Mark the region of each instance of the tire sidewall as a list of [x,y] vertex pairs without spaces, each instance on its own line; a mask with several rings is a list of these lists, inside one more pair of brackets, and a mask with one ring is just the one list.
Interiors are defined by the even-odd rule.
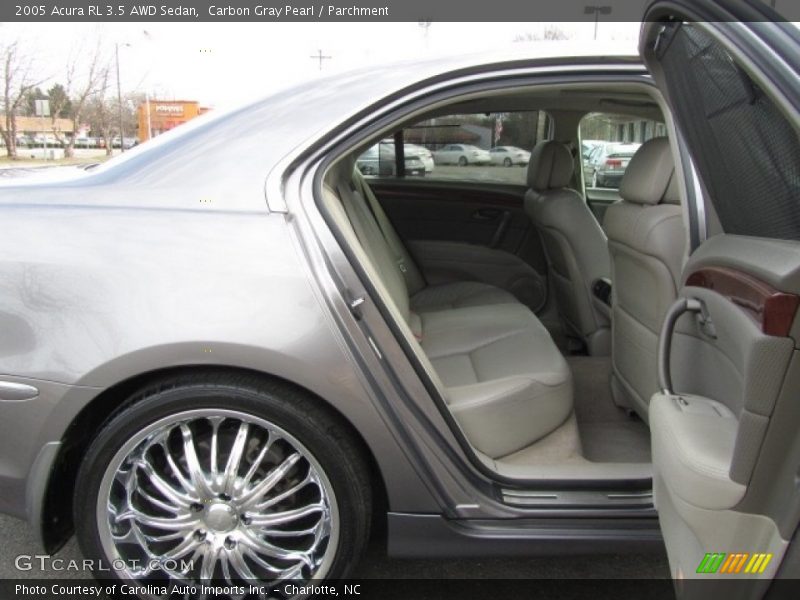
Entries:
[[333,579],[345,576],[359,558],[365,542],[370,520],[370,491],[369,486],[353,484],[363,478],[347,450],[340,424],[335,419],[325,422],[326,412],[308,404],[299,396],[289,401],[275,394],[235,387],[215,387],[189,386],[163,390],[125,409],[107,423],[88,449],[78,474],[73,504],[76,535],[85,557],[99,561],[93,564],[109,565],[112,559],[104,551],[96,516],[101,482],[110,463],[118,451],[131,437],[152,424],[171,415],[190,410],[214,408],[240,411],[270,422],[295,437],[317,461],[331,485],[339,517],[339,533],[334,557],[325,578]]

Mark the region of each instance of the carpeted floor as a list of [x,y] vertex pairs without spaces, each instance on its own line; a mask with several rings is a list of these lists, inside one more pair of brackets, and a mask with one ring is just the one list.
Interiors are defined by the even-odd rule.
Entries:
[[614,404],[611,394],[609,383],[611,368],[611,360],[607,357],[571,356],[567,358],[573,373],[574,389],[574,402],[583,456],[588,460],[595,462],[651,462],[649,429],[639,418],[629,416],[627,412]]

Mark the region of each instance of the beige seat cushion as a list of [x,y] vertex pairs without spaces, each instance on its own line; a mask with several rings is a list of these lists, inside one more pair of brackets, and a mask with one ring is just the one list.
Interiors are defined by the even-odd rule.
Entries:
[[479,282],[469,281],[463,281],[427,286],[419,292],[411,297],[411,309],[420,312],[431,312],[459,308],[478,306],[489,306],[503,304],[519,304],[519,302],[511,293],[491,285]]
[[421,345],[445,386],[449,407],[472,443],[478,450],[494,458],[519,450],[555,430],[566,420],[572,410],[572,382],[570,369],[545,328],[528,309],[519,303],[490,307],[470,307],[421,315]]

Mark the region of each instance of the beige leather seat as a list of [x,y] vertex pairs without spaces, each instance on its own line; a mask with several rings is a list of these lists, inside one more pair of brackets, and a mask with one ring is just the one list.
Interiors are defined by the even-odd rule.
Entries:
[[568,187],[574,170],[574,163],[567,146],[555,141],[539,143],[533,150],[528,168],[528,191],[525,198],[525,209],[540,233],[548,262],[550,281],[554,288],[558,311],[567,329],[567,334],[584,342],[591,355],[607,355],[610,350],[610,326],[608,318],[597,307],[592,292],[592,284],[599,279],[611,277],[606,236],[582,196]]
[[[491,286],[484,286],[479,289],[459,286],[452,292],[439,291],[440,301],[418,307],[409,296],[408,273],[400,259],[402,248],[393,248],[387,236],[388,221],[381,226],[378,211],[362,193],[368,191],[368,184],[353,174],[353,160],[343,160],[326,175],[324,190],[329,204],[342,221],[348,222],[369,260],[381,287],[397,313],[414,335],[443,387],[447,404],[473,447],[490,458],[499,458],[522,449],[558,428],[572,412],[572,389],[571,372],[546,329],[529,309]],[[482,296],[488,304],[475,304]]]
[[416,310],[432,311],[463,307],[502,304],[515,304],[519,302],[511,293],[494,286],[475,281],[463,281],[451,282],[434,285],[428,285],[405,246],[400,239],[384,210],[360,172],[357,168],[353,177],[353,186],[363,198],[374,218],[389,251],[394,257],[406,283],[410,296],[410,306]]
[[659,334],[666,310],[676,299],[685,247],[685,234],[672,154],[667,138],[655,138],[642,145],[631,160],[621,183],[620,194],[622,201],[611,205],[606,212],[604,224],[608,238],[613,286],[612,335],[612,389],[617,404],[635,409],[647,422],[649,399],[657,390],[657,346]]

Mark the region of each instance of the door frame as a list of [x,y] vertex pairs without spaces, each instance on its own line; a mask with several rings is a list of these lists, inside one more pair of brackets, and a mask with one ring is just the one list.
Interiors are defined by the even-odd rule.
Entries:
[[[362,323],[368,322],[372,345],[379,348],[382,356],[403,356],[433,401],[455,444],[440,439],[442,454],[458,458],[450,466],[470,480],[478,490],[482,484],[490,483],[493,490],[499,491],[498,484],[507,490],[534,490],[563,491],[552,504],[542,510],[549,515],[568,507],[579,508],[587,514],[608,515],[613,501],[603,500],[605,492],[649,492],[652,485],[651,478],[633,479],[623,478],[592,482],[564,479],[517,479],[501,475],[489,468],[474,452],[455,421],[438,389],[395,322],[391,311],[381,300],[375,287],[349,248],[322,202],[318,200],[316,205],[337,243],[354,270],[355,279],[374,302],[383,323],[364,317]],[[622,62],[608,63],[600,60],[526,68],[515,70],[483,71],[468,77],[448,81],[444,90],[415,99],[399,109],[362,121],[342,130],[330,143],[321,145],[312,158],[320,161],[314,166],[314,184],[310,191],[316,192],[316,198],[321,198],[322,174],[337,157],[366,145],[368,140],[385,137],[394,129],[418,115],[440,104],[451,103],[457,97],[523,86],[558,85],[581,83],[634,82],[655,90],[653,83],[640,64]],[[638,506],[621,509],[642,516],[644,511],[653,511],[650,504],[645,510],[637,500]],[[385,370],[393,370],[392,361],[382,360],[380,367]],[[387,349],[399,344],[399,355]],[[387,325],[386,336],[380,334]],[[506,509],[508,505],[494,499]],[[413,404],[417,401],[407,398]]]

